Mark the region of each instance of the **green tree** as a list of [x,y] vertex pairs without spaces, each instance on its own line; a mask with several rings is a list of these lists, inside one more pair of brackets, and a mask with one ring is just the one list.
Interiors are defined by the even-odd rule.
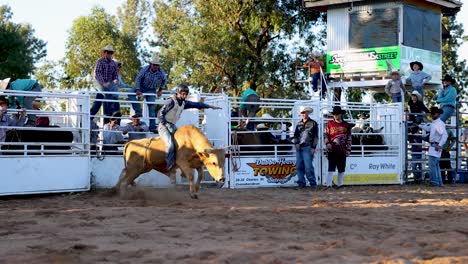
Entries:
[[14,79],[23,78],[27,78],[32,72],[34,68],[34,63],[38,62],[40,59],[46,56],[46,42],[34,36],[34,30],[30,24],[16,24],[11,21],[13,14],[10,7],[6,5],[2,5],[0,8],[0,78],[10,77]]
[[124,78],[124,82],[131,83],[133,80],[140,66],[136,45],[136,39],[130,34],[120,31],[118,19],[114,16],[110,15],[105,12],[104,8],[98,7],[94,7],[91,11],[90,15],[80,17],[74,20],[66,46],[66,53],[64,61],[65,78],[62,81],[65,87],[75,87],[80,88],[87,87],[91,87],[92,79],[92,73],[96,62],[100,55],[100,49],[107,45],[113,45],[115,50],[114,58],[124,63],[122,74]]
[[465,36],[464,33],[463,25],[457,22],[455,16],[451,17],[443,17],[442,21],[444,26],[450,33],[450,38],[443,39],[442,46],[442,65],[443,75],[448,74],[452,75],[456,79],[457,83],[456,85],[458,89],[459,93],[459,98],[463,98],[466,99],[467,95],[465,88],[468,88],[468,75],[467,60],[460,60],[457,53],[459,49],[463,42],[468,40],[468,36]]
[[[313,22],[319,17],[319,13],[303,13],[300,0],[255,1],[251,0],[240,1],[194,0],[173,0],[169,1],[155,0],[154,5],[156,16],[153,26],[157,40],[155,44],[161,47],[161,55],[165,66],[170,73],[169,81],[173,85],[180,82],[185,82],[200,88],[206,92],[228,91],[235,95],[239,95],[243,87],[247,86],[259,92],[262,96],[281,98],[287,97],[300,98],[305,96],[303,84],[294,83],[294,64],[295,56],[291,53],[292,49],[288,45],[295,36],[307,34]],[[301,43],[304,47],[308,43]]]

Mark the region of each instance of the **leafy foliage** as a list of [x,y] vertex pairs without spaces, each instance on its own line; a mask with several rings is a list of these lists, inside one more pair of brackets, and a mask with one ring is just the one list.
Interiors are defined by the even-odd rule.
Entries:
[[[163,60],[170,73],[170,82],[174,85],[180,82],[185,82],[201,89],[206,92],[227,91],[234,95],[239,95],[244,87],[250,87],[265,97],[285,98],[302,98],[306,96],[303,86],[294,82],[294,67],[295,59],[292,53],[300,49],[291,50],[285,43],[291,41],[294,37],[307,35],[306,39],[313,39],[310,29],[312,24],[319,17],[319,13],[305,13],[301,8],[301,1],[293,0],[259,1],[250,0],[238,1],[196,0],[192,1],[184,0],[173,0],[169,1],[155,0],[154,5],[156,19],[153,26],[157,39],[156,45],[160,46]],[[303,42],[298,45],[306,46],[308,42]]]
[[0,78],[5,78],[10,77],[14,79],[23,78],[27,78],[32,72],[34,68],[34,64],[42,58],[46,56],[46,42],[34,36],[34,30],[30,24],[16,24],[11,21],[13,14],[10,7],[3,4],[0,8]]

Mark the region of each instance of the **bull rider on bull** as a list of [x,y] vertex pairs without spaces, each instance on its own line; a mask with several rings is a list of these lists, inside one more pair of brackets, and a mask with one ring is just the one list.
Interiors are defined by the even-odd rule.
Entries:
[[159,110],[157,118],[159,123],[158,126],[158,131],[159,135],[164,142],[166,146],[166,157],[167,171],[170,171],[173,166],[175,162],[175,155],[174,136],[176,129],[175,123],[179,120],[183,110],[192,108],[201,109],[211,108],[212,109],[223,109],[219,107],[206,104],[200,102],[196,102],[185,100],[189,93],[189,87],[183,84],[179,84],[176,88],[176,94],[167,99],[161,109]]

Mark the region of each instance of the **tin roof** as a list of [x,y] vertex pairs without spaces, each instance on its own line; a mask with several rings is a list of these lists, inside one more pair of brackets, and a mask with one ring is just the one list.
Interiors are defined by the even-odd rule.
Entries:
[[[366,2],[366,0],[303,0],[303,6],[306,8],[310,8],[318,10],[324,12],[326,12],[329,7],[338,5],[349,4],[354,4],[354,3],[358,4],[361,2]],[[453,15],[459,11],[463,2],[456,0],[421,0],[419,1],[434,4],[442,8],[442,13],[449,16]]]

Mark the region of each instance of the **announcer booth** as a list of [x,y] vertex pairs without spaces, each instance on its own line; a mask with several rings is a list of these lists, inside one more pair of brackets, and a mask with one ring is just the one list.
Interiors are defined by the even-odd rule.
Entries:
[[432,80],[426,85],[426,89],[436,89],[441,85],[442,72],[441,67],[442,63],[441,46],[443,33],[448,33],[441,23],[442,15],[450,16],[458,12],[462,2],[453,0],[401,0],[397,1],[371,0],[304,0],[304,8],[311,9],[327,13],[327,54],[326,71],[336,82],[329,83],[330,87],[369,88],[382,90],[390,77],[390,71],[400,71],[404,80],[412,73],[409,64],[413,61],[419,61],[423,63],[425,72],[432,76]]

